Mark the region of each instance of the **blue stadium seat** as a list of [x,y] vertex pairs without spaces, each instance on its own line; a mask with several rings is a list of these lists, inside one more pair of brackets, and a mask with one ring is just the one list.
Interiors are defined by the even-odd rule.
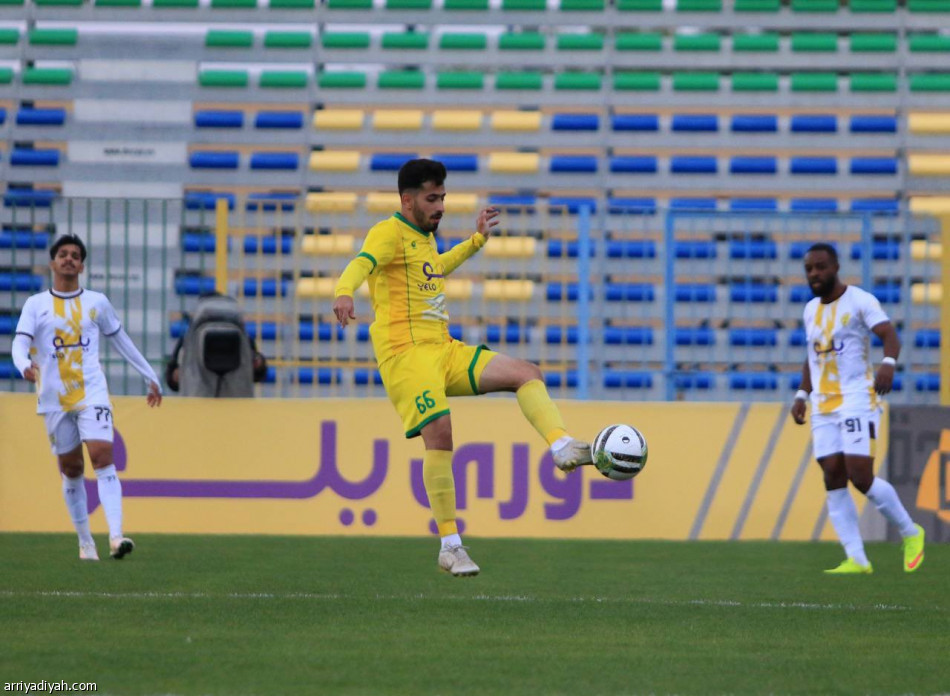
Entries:
[[899,303],[901,299],[901,286],[899,281],[896,282],[882,283],[875,284],[871,289],[872,294],[883,304]]
[[749,115],[737,114],[732,116],[731,125],[732,132],[777,132],[778,128],[778,119],[776,115]]
[[609,258],[647,258],[651,259],[656,257],[656,243],[652,240],[608,240],[606,243],[606,256]]
[[0,362],[0,379],[19,379],[20,377],[19,373],[12,362]]
[[883,115],[852,115],[850,121],[850,131],[853,133],[897,133],[897,119],[895,116]]
[[940,329],[920,329],[915,333],[914,342],[915,347],[922,348],[940,348]]
[[276,368],[272,366],[268,366],[265,375],[263,382],[265,384],[274,384],[276,381]]
[[299,154],[291,152],[256,152],[251,154],[249,167],[253,170],[296,170],[299,166]]
[[[570,283],[548,282],[546,289],[546,300],[555,302],[564,301],[577,302],[579,295],[579,287],[578,283]],[[593,299],[593,289],[590,287],[590,295],[589,299]]]
[[194,124],[196,128],[242,128],[244,124],[244,116],[243,112],[235,110],[201,110],[194,113]]
[[776,259],[778,255],[777,249],[777,245],[773,240],[736,239],[729,242],[729,255],[731,259]]
[[[900,257],[900,250],[901,244],[899,240],[887,239],[885,240],[874,240],[872,243],[872,258],[875,260],[898,260]],[[856,260],[862,258],[862,244],[856,243],[851,246],[851,259]]]
[[170,338],[177,339],[183,336],[188,327],[190,322],[185,319],[180,319],[169,322],[169,328]]
[[12,184],[8,184],[8,188],[3,197],[3,203],[5,207],[40,208],[49,208],[58,195],[56,191],[45,189],[34,189],[32,185],[18,186]]
[[894,216],[899,214],[900,208],[899,200],[896,199],[862,198],[851,200],[851,212],[870,213],[874,215],[879,215]]
[[549,169],[551,173],[596,173],[598,166],[598,160],[597,156],[591,155],[559,155],[555,154],[550,156]]
[[59,108],[32,108],[22,107],[17,111],[16,122],[17,126],[59,126],[65,124],[66,114],[65,109]]
[[619,197],[610,197],[607,202],[609,213],[627,215],[633,214],[652,215],[656,213],[657,205],[655,198]]
[[432,158],[442,163],[449,172],[474,172],[478,171],[478,156],[475,154],[435,154]]
[[[550,258],[560,258],[564,257],[573,258],[577,258],[579,253],[579,244],[578,240],[568,241],[552,239],[547,242],[547,256]],[[592,257],[596,255],[596,246],[593,241],[589,241],[587,247],[588,249],[587,254]]]
[[243,296],[276,297],[279,290],[281,296],[287,296],[291,285],[291,281],[287,279],[279,279],[271,278],[264,278],[260,279],[252,278],[245,278],[242,286]]
[[486,341],[489,343],[530,343],[530,333],[527,327],[520,324],[509,324],[502,326],[495,324],[490,324],[486,326]]
[[674,298],[674,302],[706,303],[711,303],[716,301],[716,288],[714,284],[692,283],[682,283],[675,286]]
[[807,302],[812,299],[814,295],[810,287],[805,284],[797,284],[790,287],[789,301],[795,304],[802,304]]
[[653,345],[654,341],[654,337],[653,328],[646,326],[636,326],[622,327],[608,326],[603,329],[604,342],[609,345]]
[[674,197],[669,200],[669,207],[671,211],[715,211],[717,208],[717,200],[713,197]]
[[657,173],[657,158],[654,156],[610,156],[610,171],[614,173]]
[[897,158],[889,157],[853,157],[850,162],[850,173],[855,175],[859,174],[868,175],[893,175],[897,174],[898,166],[898,162]]
[[741,281],[730,284],[730,301],[738,303],[773,303],[777,302],[777,286],[751,281]]
[[552,116],[551,125],[551,130],[556,131],[595,131],[599,130],[600,120],[598,114],[581,114],[559,113]]
[[214,253],[216,246],[216,238],[214,233],[198,232],[184,232],[181,236],[181,247],[183,252],[190,253]]
[[307,342],[317,340],[323,342],[327,342],[332,340],[343,341],[345,337],[343,328],[337,324],[333,324],[326,322],[322,322],[315,324],[311,321],[301,321],[298,325],[298,340]]
[[441,254],[455,246],[463,241],[461,238],[436,237],[437,252]]
[[191,153],[189,160],[191,167],[197,169],[238,169],[239,165],[239,152],[223,152],[195,152]]
[[777,159],[772,156],[733,156],[730,161],[730,173],[735,174],[777,174]]
[[372,379],[372,384],[379,386],[383,384],[381,376],[378,370],[374,369],[359,368],[354,371],[354,383],[359,386],[368,385]]
[[715,384],[715,375],[707,372],[691,372],[689,373],[679,373],[674,376],[674,388],[680,390],[689,390],[693,389],[700,390],[709,390],[713,388]]
[[304,119],[303,113],[298,111],[261,111],[256,114],[254,124],[257,129],[300,129],[303,127]]
[[15,146],[10,155],[9,161],[11,166],[28,166],[35,167],[42,166],[55,167],[59,165],[61,152],[57,149],[33,149],[17,148]]
[[652,372],[639,370],[605,370],[603,374],[603,386],[607,388],[651,388],[653,385],[653,376]]
[[244,242],[243,246],[245,254],[255,254],[260,253],[266,255],[273,255],[279,253],[285,255],[292,254],[294,249],[294,239],[292,235],[268,236],[264,236],[260,237],[252,235],[244,236]]
[[507,212],[520,212],[524,210],[530,211],[537,202],[537,196],[533,194],[527,194],[509,195],[496,194],[488,196],[488,203],[493,206],[503,209],[507,209]]
[[654,114],[618,114],[612,116],[612,127],[614,131],[638,131],[655,132],[659,130],[659,117]]
[[717,158],[713,156],[681,155],[675,155],[670,158],[670,172],[677,174],[715,174],[718,170]]
[[653,302],[655,299],[655,290],[653,284],[649,283],[618,283],[606,282],[604,288],[604,299],[609,302]]
[[715,259],[717,256],[717,250],[715,242],[704,240],[676,240],[674,243],[674,256],[678,259]]
[[777,346],[777,330],[773,328],[755,327],[737,327],[729,329],[729,345],[736,347],[756,347]]
[[832,175],[837,173],[837,160],[833,157],[794,156],[791,158],[790,171],[791,174],[800,175],[812,175],[816,174],[821,175]]
[[837,132],[837,117],[833,115],[812,115],[798,114],[791,117],[790,126],[790,131],[794,133],[798,132],[809,133],[833,133]]
[[735,212],[774,212],[778,210],[778,201],[774,198],[732,198],[729,203],[730,211]]
[[776,374],[770,372],[766,373],[730,373],[729,380],[730,389],[738,390],[775,391],[778,386],[778,378]]
[[372,155],[370,165],[371,171],[398,171],[407,161],[417,158],[418,154],[396,153],[377,153]]
[[806,331],[800,327],[790,331],[788,337],[788,343],[790,347],[803,347],[806,345],[807,337]]
[[544,376],[545,386],[552,388],[558,388],[565,386],[568,388],[576,388],[578,384],[577,370],[569,370],[564,373],[560,372],[546,372]]
[[0,315],[0,335],[11,335],[14,333],[18,320],[18,316],[8,315]]
[[40,290],[43,285],[43,276],[24,271],[5,271],[0,273],[0,291],[30,291],[35,292]]
[[675,327],[674,339],[676,346],[711,346],[715,345],[715,331],[707,327]]
[[[357,326],[357,342],[361,343],[365,343],[369,342],[371,338],[370,331],[370,326],[367,324],[361,324]],[[451,329],[450,332],[451,335]]]
[[189,210],[214,210],[216,205],[217,200],[222,199],[227,201],[229,210],[233,210],[235,206],[236,197],[233,193],[196,191],[185,192],[185,207]]
[[279,208],[283,211],[293,211],[297,202],[300,197],[299,193],[293,192],[252,192],[247,195],[245,207],[246,211],[275,211]]
[[931,374],[919,375],[915,381],[915,389],[919,391],[936,392],[940,390],[940,375],[932,373]]
[[206,294],[215,291],[215,280],[213,277],[199,276],[178,276],[175,280],[175,290],[176,294],[194,296]]
[[822,198],[793,198],[790,202],[790,209],[792,212],[809,213],[816,213],[837,212],[838,208],[838,203],[836,199]]
[[6,109],[2,107],[0,107],[0,125],[4,124],[6,121]]
[[46,232],[35,232],[28,230],[16,230],[4,229],[0,231],[0,249],[39,249],[46,248],[49,242],[50,234]]
[[578,342],[578,330],[577,326],[570,326],[566,327],[550,325],[545,328],[545,343],[550,344],[555,344],[559,345],[565,342],[568,344],[573,345]]
[[321,385],[340,384],[342,381],[342,370],[335,368],[327,368],[323,367],[314,369],[309,367],[299,367],[295,375],[297,383],[304,384],[312,384],[317,383]]
[[277,324],[274,322],[257,322],[249,321],[245,323],[245,329],[248,336],[253,340],[258,340],[271,341],[276,339],[277,333]]
[[552,214],[557,214],[565,210],[570,214],[579,214],[581,207],[586,207],[592,214],[596,212],[597,206],[597,198],[588,196],[551,196],[548,200],[549,212]]
[[672,116],[671,126],[671,130],[675,132],[717,132],[719,128],[718,121],[718,116],[714,114],[676,114]]

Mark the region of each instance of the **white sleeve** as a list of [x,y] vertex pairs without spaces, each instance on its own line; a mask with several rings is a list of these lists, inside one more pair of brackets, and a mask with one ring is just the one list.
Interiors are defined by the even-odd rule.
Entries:
[[32,342],[32,338],[28,335],[24,333],[17,333],[14,337],[11,350],[12,354],[12,358],[15,366],[22,376],[25,372],[32,364],[32,360],[30,359],[29,352]]
[[883,310],[877,298],[872,293],[866,293],[865,300],[862,304],[861,313],[868,329],[872,329],[879,324],[890,321],[889,317]]
[[109,336],[113,346],[149,383],[155,383],[158,387],[159,393],[162,393],[161,385],[156,374],[153,369],[138,350],[126,332],[120,326],[118,330]]
[[95,320],[101,331],[104,335],[111,337],[121,330],[121,324],[111,303],[103,294],[101,304]]

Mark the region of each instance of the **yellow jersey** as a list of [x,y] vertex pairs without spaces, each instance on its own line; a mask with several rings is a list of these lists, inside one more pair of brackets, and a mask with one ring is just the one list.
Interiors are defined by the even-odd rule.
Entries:
[[368,280],[375,319],[369,330],[378,364],[418,344],[440,344],[452,341],[448,329],[449,315],[446,305],[445,278],[485,244],[486,238],[478,232],[445,253],[439,254],[434,235],[419,228],[398,212],[371,228],[357,257],[348,264],[336,286],[335,296],[352,296],[364,280]]

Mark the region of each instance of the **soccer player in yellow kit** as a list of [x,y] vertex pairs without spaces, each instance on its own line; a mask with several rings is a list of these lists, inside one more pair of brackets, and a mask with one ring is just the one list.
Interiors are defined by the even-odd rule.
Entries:
[[571,437],[548,394],[539,368],[534,364],[454,340],[449,336],[444,279],[485,245],[498,221],[499,210],[489,207],[478,213],[475,234],[445,253],[438,254],[434,235],[444,212],[446,168],[439,162],[417,158],[406,163],[397,174],[402,210],[371,228],[357,257],[349,263],[337,283],[333,311],[342,328],[355,318],[353,294],[367,279],[376,320],[369,328],[383,384],[403,423],[406,438],[421,436],[425,446],[423,473],[425,487],[442,542],[438,560],[440,568],[456,576],[478,575],[479,567],[470,559],[458,533],[452,467],[453,438],[448,398],[504,391],[515,392],[523,414],[550,446],[556,466],[567,472],[591,461],[589,444]]

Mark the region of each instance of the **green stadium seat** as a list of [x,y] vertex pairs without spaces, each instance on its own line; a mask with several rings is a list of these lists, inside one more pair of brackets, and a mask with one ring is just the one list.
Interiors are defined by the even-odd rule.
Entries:
[[720,77],[718,73],[697,72],[675,72],[672,77],[673,91],[717,91],[719,88],[719,79]]
[[950,91],[950,73],[930,73],[928,74],[916,74],[910,76],[910,89],[915,92]]
[[510,32],[499,35],[498,48],[501,50],[543,50],[545,45],[545,35],[535,32],[514,33]]
[[511,11],[546,11],[546,0],[502,0],[502,10]]
[[248,72],[241,70],[205,70],[200,72],[199,77],[199,84],[203,87],[226,88],[246,88],[248,85]]
[[253,32],[249,31],[213,30],[209,30],[205,36],[205,46],[211,48],[250,48],[253,44]]
[[199,5],[198,0],[153,0],[152,4],[153,8],[162,9],[197,9]]
[[676,10],[682,12],[722,12],[722,0],[677,0]]
[[365,49],[370,47],[370,36],[369,32],[328,32],[321,35],[321,43],[324,49]]
[[627,12],[659,12],[663,10],[663,0],[617,0],[616,6],[618,11]]
[[659,91],[661,86],[661,76],[659,72],[618,72],[614,74],[613,89],[619,91]]
[[136,8],[142,6],[142,0],[96,0],[95,7],[122,8]]
[[432,6],[432,0],[386,0],[386,9],[393,10],[429,10]]
[[836,34],[826,33],[794,33],[791,38],[791,48],[793,52],[836,52],[838,39]]
[[313,9],[315,6],[315,0],[269,0],[269,8],[272,9],[299,10],[304,10]]
[[950,36],[946,36],[937,34],[918,34],[909,37],[909,48],[911,52],[950,52]]
[[22,80],[23,84],[34,85],[68,85],[72,82],[73,72],[70,68],[34,68],[25,68],[22,74]]
[[602,86],[602,79],[601,75],[594,73],[566,72],[555,75],[554,84],[554,90],[589,91],[593,91],[600,90]]
[[270,49],[309,49],[312,44],[312,35],[308,32],[269,31],[265,34],[264,47]]
[[615,42],[615,49],[619,51],[662,51],[662,34],[656,33],[621,33],[616,35]]
[[448,11],[487,11],[489,8],[488,0],[445,0],[444,5],[444,9]]
[[487,46],[487,38],[485,34],[468,32],[462,33],[451,32],[442,34],[439,41],[439,48],[445,50],[474,50],[479,51],[486,50]]
[[940,12],[945,13],[950,12],[950,4],[945,0],[907,0],[907,7],[910,12]]
[[708,33],[700,34],[678,34],[674,36],[674,41],[673,45],[675,51],[719,51],[721,48],[721,38],[718,34]]
[[24,4],[25,0],[0,0],[0,6],[21,6]]
[[71,28],[65,28],[47,29],[33,29],[29,30],[28,37],[29,44],[34,45],[46,45],[73,46],[77,44],[78,38],[78,33],[77,29]]
[[15,44],[19,41],[19,31],[14,28],[0,28],[0,44],[6,45]]
[[779,12],[781,5],[781,0],[735,0],[735,4],[734,8],[736,12]]
[[500,90],[541,90],[543,87],[543,75],[539,72],[498,72],[495,78],[495,89]]
[[602,12],[605,8],[605,0],[561,0],[559,9],[562,11],[573,12]]
[[480,90],[484,88],[484,76],[481,72],[467,71],[460,71],[458,72],[441,72],[437,74],[436,83],[437,89],[444,90]]
[[256,0],[211,0],[211,9],[252,9],[256,8],[257,4]]
[[373,0],[328,0],[328,9],[353,10],[369,10],[373,8]]
[[850,37],[850,48],[851,52],[887,52],[892,53],[897,51],[897,38],[896,34],[890,33],[882,33],[880,34],[852,34]]
[[849,9],[855,13],[895,13],[897,10],[897,0],[849,0]]
[[9,84],[12,82],[14,74],[12,68],[6,67],[0,67],[0,84]]
[[265,70],[260,74],[259,86],[263,88],[296,89],[306,88],[308,83],[308,74],[304,71],[280,70]]
[[898,79],[896,74],[880,73],[852,73],[850,76],[850,90],[853,92],[897,92]]
[[589,33],[587,34],[561,34],[557,36],[556,45],[557,51],[599,51],[603,50],[604,44],[604,38],[602,34]]
[[780,44],[779,35],[774,33],[763,33],[761,34],[737,34],[732,36],[732,47],[734,52],[778,52]]
[[323,72],[319,74],[317,81],[318,86],[323,89],[365,89],[367,84],[367,77],[365,73],[354,71],[334,71],[332,72]]
[[35,0],[35,4],[38,6],[65,6],[78,7],[83,4],[83,0]]
[[839,7],[839,0],[792,0],[791,7],[794,12],[823,13],[834,13],[838,11]]
[[424,32],[387,32],[382,35],[382,49],[407,50],[425,50],[428,46],[429,34]]
[[732,75],[731,87],[733,92],[747,92],[751,91],[764,92],[777,92],[779,88],[779,78],[778,74],[770,73],[761,73],[739,72]]
[[381,89],[416,90],[425,88],[425,75],[422,71],[408,70],[392,70],[381,72],[378,77],[377,86]]
[[793,73],[791,76],[791,91],[796,92],[833,92],[837,91],[837,73]]

